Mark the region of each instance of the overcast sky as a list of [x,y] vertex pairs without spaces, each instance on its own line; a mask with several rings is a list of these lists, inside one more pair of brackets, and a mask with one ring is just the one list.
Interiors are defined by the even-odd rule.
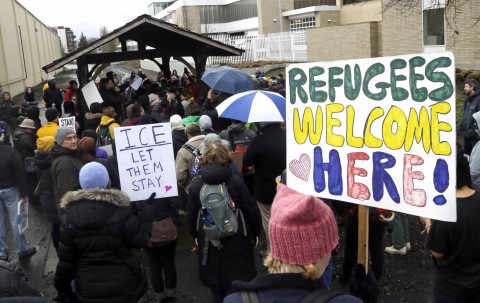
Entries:
[[71,0],[16,0],[20,3],[41,21],[47,25],[52,27],[61,26],[70,27],[76,36],[77,42],[82,31],[88,38],[93,37],[99,37],[99,30],[101,26],[106,26],[109,31],[113,30],[143,14],[148,14],[148,5],[155,0]]

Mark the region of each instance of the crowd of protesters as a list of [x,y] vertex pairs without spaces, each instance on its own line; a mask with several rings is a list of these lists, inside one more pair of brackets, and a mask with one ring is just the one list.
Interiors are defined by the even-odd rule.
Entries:
[[[395,214],[373,208],[370,218],[372,269],[367,275],[362,267],[355,267],[358,217],[355,206],[338,201],[324,201],[294,191],[286,186],[286,136],[284,126],[276,122],[247,123],[218,117],[215,107],[231,95],[203,87],[186,68],[181,76],[175,70],[167,73],[160,72],[156,80],[149,79],[141,71],[121,78],[111,71],[97,83],[103,103],[91,103],[88,109],[77,81],[71,80],[64,92],[56,86],[54,77],[50,77],[44,87],[43,100],[36,100],[32,86],[26,88],[20,105],[16,105],[8,92],[1,92],[0,107],[0,201],[7,210],[19,258],[25,259],[35,254],[36,249],[27,245],[16,224],[18,203],[40,204],[46,221],[51,222],[51,238],[59,259],[54,280],[57,293],[56,302],[136,302],[142,298],[148,287],[142,266],[133,254],[133,249],[141,249],[149,263],[149,275],[156,302],[174,302],[177,294],[177,276],[175,264],[176,239],[162,246],[154,246],[151,239],[155,221],[168,218],[178,226],[182,215],[186,216],[193,242],[192,251],[198,254],[200,281],[211,290],[212,302],[244,302],[249,297],[252,302],[299,302],[308,297],[317,296],[326,302],[375,302],[378,297],[377,280],[381,279],[383,267],[383,252],[402,256],[412,249],[409,239],[408,216],[399,213]],[[435,302],[476,302],[480,294],[479,258],[468,255],[468,246],[477,245],[479,225],[475,219],[476,209],[474,198],[478,195],[472,187],[468,162],[461,155],[457,169],[457,190],[459,217],[458,223],[444,223],[422,218],[428,232],[427,247],[433,252],[435,272]],[[145,201],[131,202],[126,194],[121,191],[120,178],[115,150],[115,127],[170,122],[179,196],[159,199],[153,194]],[[237,233],[221,240],[220,246],[210,245],[199,219],[202,209],[201,190],[205,184],[212,185],[226,184],[230,198],[242,214]],[[356,285],[355,296],[329,293],[332,282],[332,266],[331,255],[338,243],[338,226],[345,223],[345,253],[341,282]],[[266,79],[258,68],[253,76],[260,89],[267,89],[286,96],[283,75]],[[257,276],[254,250],[263,231],[267,240],[266,249],[259,252],[270,274]],[[0,218],[0,262],[10,261],[10,256],[2,214]],[[383,238],[388,220],[393,224],[393,246],[383,247]],[[59,118],[75,116],[75,129],[59,126]],[[243,165],[238,165],[231,153],[243,150]],[[41,126],[39,103],[45,104],[45,124]],[[14,295],[41,296],[26,286],[26,291]],[[139,77],[143,83],[136,91],[129,85]],[[359,277],[364,284],[357,286]]]

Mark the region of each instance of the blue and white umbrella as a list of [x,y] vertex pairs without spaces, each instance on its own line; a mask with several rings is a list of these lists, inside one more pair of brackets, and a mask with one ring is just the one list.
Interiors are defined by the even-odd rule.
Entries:
[[228,98],[216,107],[219,117],[234,119],[249,123],[256,122],[281,122],[285,121],[286,113],[286,99],[278,93],[258,90],[254,90],[236,94]]

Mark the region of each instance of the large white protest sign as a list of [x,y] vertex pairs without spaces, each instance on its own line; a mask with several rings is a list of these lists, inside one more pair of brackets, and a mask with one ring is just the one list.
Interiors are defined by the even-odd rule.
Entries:
[[130,83],[130,87],[132,87],[132,89],[137,90],[141,87],[143,80],[140,76],[137,75],[134,79],[132,83],[131,85]]
[[71,128],[75,131],[76,131],[75,124],[75,116],[71,116],[73,117],[60,118],[59,121],[59,126],[62,127],[67,127]]
[[28,200],[23,200],[23,199],[18,202],[17,219],[17,223],[19,231],[20,234],[24,234],[24,233],[28,227]]
[[98,90],[94,81],[92,80],[86,85],[82,88],[82,92],[85,100],[87,104],[88,108],[90,108],[90,105],[95,102],[101,103],[104,101],[103,100]]
[[119,127],[114,129],[115,135],[115,141],[121,185],[122,190],[129,196],[132,201],[146,200],[154,191],[156,194],[156,198],[178,196],[172,140],[171,127],[169,123],[154,124],[126,127]]
[[447,221],[456,221],[456,151],[455,78],[453,53],[424,54],[342,61],[293,64],[288,66],[287,117],[287,185],[304,193],[380,208]]

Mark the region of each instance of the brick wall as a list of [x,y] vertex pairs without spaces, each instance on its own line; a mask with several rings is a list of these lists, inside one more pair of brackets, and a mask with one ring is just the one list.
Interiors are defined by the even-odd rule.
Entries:
[[[384,10],[383,16],[383,21],[379,23],[378,44],[379,56],[391,56],[418,53],[423,53],[423,47],[422,10],[421,1],[418,1],[417,5],[412,8],[406,9],[402,7],[395,7]],[[386,4],[384,2],[384,9]]]
[[372,44],[375,48],[376,42],[372,43],[371,38],[376,36],[378,31],[376,22],[370,22],[368,23],[363,23],[339,26],[335,26],[322,28],[313,28],[307,30],[307,39],[308,61],[314,62],[317,61],[328,61],[348,59],[368,58],[377,55],[377,49],[372,49]]
[[453,8],[446,10],[447,20],[451,23],[446,25],[446,34],[445,38],[446,42],[446,50],[454,52],[456,67],[464,69],[469,69],[480,70],[480,23],[474,24],[480,16],[480,4],[476,1],[469,1],[460,6],[456,12],[456,16],[454,19],[455,12]]

